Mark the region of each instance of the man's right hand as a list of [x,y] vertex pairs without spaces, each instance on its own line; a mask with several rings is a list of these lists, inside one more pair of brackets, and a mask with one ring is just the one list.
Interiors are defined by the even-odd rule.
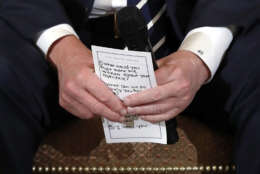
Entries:
[[96,114],[104,117],[112,121],[122,122],[126,113],[126,109],[118,97],[114,95],[112,91],[101,81],[99,79],[95,73],[94,70],[93,60],[91,52],[83,43],[74,36],[66,36],[55,42],[50,50],[49,49],[48,57],[50,60],[56,67],[58,71],[59,85],[59,102],[61,106],[74,115],[83,119],[93,118]]

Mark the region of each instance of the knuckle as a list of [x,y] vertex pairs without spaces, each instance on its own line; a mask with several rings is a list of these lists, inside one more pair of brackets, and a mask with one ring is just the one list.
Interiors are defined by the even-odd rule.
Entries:
[[74,92],[75,88],[75,85],[73,81],[67,81],[64,85],[64,91],[69,93]]
[[191,95],[187,95],[183,97],[183,99],[186,103],[187,102],[191,101],[192,98]]
[[110,98],[112,98],[107,95],[106,94],[102,95],[99,99],[102,103],[106,104],[110,103]]
[[100,106],[100,104],[96,102],[96,103],[93,104],[92,109],[93,113],[98,114],[103,114],[105,110],[105,107]]
[[85,75],[85,71],[84,70],[80,70],[78,74],[77,74],[75,78],[76,78],[77,81],[81,81],[85,80],[87,76]]
[[155,101],[159,100],[162,95],[162,94],[161,90],[155,90],[154,93],[153,97],[152,95],[152,100]]
[[177,66],[174,70],[175,75],[181,77],[182,77],[184,73],[182,68],[178,67]]
[[191,82],[188,80],[181,80],[183,81],[179,83],[178,90],[180,94],[184,94],[188,93],[191,89]]
[[181,86],[182,89],[186,90],[191,88],[191,82],[190,81],[185,79],[185,80],[182,81],[180,86]]

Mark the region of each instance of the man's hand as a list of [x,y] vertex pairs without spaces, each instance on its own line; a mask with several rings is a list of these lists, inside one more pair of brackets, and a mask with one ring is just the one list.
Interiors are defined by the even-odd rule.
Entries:
[[84,119],[91,118],[97,115],[103,116],[110,120],[115,121],[123,121],[123,116],[126,112],[126,110],[119,98],[113,94],[113,93],[103,82],[99,80],[94,71],[93,61],[91,51],[82,44],[80,40],[73,36],[67,36],[57,41],[54,44],[49,52],[48,56],[50,60],[56,67],[58,71],[59,85],[59,99],[60,105],[68,111],[77,116]]
[[137,114],[144,120],[151,122],[157,122],[161,121],[168,120],[176,116],[186,108],[190,104],[194,97],[196,93],[200,88],[203,83],[208,79],[210,74],[208,69],[204,63],[196,55],[191,52],[187,51],[178,51],[158,61],[159,69],[155,73],[158,85],[157,87],[149,89],[143,91],[129,96],[124,99],[125,106],[128,106],[128,114]]

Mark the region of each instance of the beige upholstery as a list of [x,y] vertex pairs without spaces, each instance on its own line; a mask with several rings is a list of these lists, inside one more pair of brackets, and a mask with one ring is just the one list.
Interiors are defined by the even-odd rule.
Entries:
[[226,132],[211,129],[207,126],[194,119],[188,117],[178,116],[178,131],[180,138],[179,142],[173,145],[165,145],[146,143],[106,144],[104,138],[103,129],[101,125],[101,121],[96,119],[84,121],[80,120],[70,123],[48,135],[39,149],[35,159],[35,165],[33,169],[35,173],[66,173],[121,173],[185,173],[218,173],[225,172],[230,173],[235,168],[231,165],[231,154],[232,138],[230,134]]

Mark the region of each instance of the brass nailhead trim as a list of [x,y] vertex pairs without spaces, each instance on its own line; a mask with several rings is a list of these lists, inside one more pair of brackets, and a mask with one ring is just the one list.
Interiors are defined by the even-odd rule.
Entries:
[[221,166],[223,165],[216,166],[218,165],[213,165],[211,166],[188,166],[174,167],[170,166],[166,167],[118,167],[108,167],[110,166],[104,167],[91,167],[85,166],[87,167],[79,166],[80,167],[72,166],[73,167],[65,166],[57,166],[59,167],[50,166],[52,167],[34,166],[32,168],[33,173],[37,173],[35,172],[42,173],[66,173],[70,172],[75,173],[111,173],[111,172],[115,173],[119,172],[120,173],[130,173],[141,172],[143,173],[148,172],[157,173],[178,172],[188,172],[201,171],[209,173],[214,172],[219,172],[224,171],[226,172],[231,171],[235,171],[237,166],[233,165],[229,165]]

